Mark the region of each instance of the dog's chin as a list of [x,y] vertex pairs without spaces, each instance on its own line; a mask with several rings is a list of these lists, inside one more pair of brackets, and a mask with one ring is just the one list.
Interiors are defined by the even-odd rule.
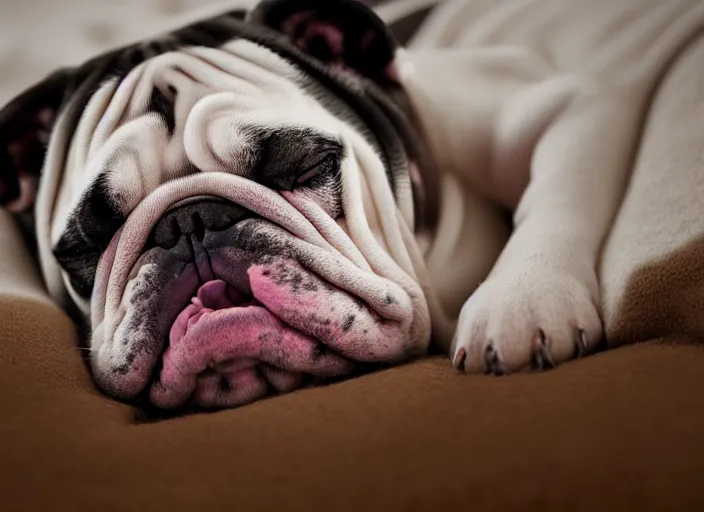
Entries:
[[299,388],[310,378],[323,381],[353,374],[360,364],[405,360],[402,329],[385,320],[357,296],[334,286],[310,269],[309,262],[292,248],[293,235],[264,219],[248,218],[220,231],[181,236],[177,244],[169,248],[157,246],[146,249],[133,268],[122,299],[120,321],[111,338],[105,341],[92,357],[93,369],[98,385],[109,394],[124,400],[145,398],[160,408],[192,407],[205,408],[231,407]]

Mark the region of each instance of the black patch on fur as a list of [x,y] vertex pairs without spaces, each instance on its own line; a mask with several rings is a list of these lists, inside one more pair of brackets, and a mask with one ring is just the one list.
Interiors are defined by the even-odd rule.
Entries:
[[59,263],[68,273],[72,286],[79,295],[84,298],[90,298],[95,278],[98,262],[100,257],[107,247],[112,237],[123,223],[126,218],[112,201],[106,174],[102,174],[86,192],[80,202],[78,207],[74,210],[68,220],[64,233],[54,248],[53,253]]
[[126,363],[119,366],[113,368],[112,371],[115,374],[122,375],[126,375],[129,371],[130,365]]
[[311,292],[318,290],[318,286],[309,275],[303,273],[297,268],[292,268],[282,263],[277,265],[277,271],[276,284],[280,286],[288,285],[293,293],[297,294],[300,293],[301,289]]
[[345,319],[342,328],[344,332],[348,332],[351,328],[356,318],[357,317],[353,314],[349,314]]
[[[305,185],[312,187],[322,184],[339,172],[339,164],[343,157],[344,149],[341,142],[310,129],[289,128],[268,130],[261,128],[256,128],[252,138],[256,141],[255,156],[255,163],[251,170],[252,179],[273,189],[291,191],[297,187],[296,179],[316,166],[321,165],[320,173]],[[324,165],[327,158],[330,165]]]
[[311,355],[311,359],[314,361],[318,361],[322,357],[330,352],[329,348],[325,344],[318,342],[313,348]]
[[148,111],[157,113],[166,123],[169,135],[172,136],[175,130],[175,123],[176,125],[174,106],[173,100],[168,98],[161,90],[156,87],[153,90],[148,107]]

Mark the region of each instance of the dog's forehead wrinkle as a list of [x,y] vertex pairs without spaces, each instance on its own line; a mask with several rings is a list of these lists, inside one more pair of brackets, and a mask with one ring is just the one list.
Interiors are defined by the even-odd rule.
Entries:
[[[352,120],[362,135],[367,138],[371,130],[361,122],[356,122],[360,119],[349,106],[334,94],[315,93],[326,89],[322,86],[315,87],[314,79],[301,73],[297,73],[297,81],[300,85],[301,90],[306,90],[304,96],[309,95],[311,90],[316,103],[320,103],[324,96],[328,97],[327,105],[323,105],[334,117]],[[312,143],[300,144],[305,138],[300,138],[297,145],[284,142],[273,147],[279,152],[277,161],[285,162],[289,165],[302,165],[307,155],[313,155],[316,149]],[[174,125],[177,121],[174,117],[174,104],[152,83],[150,87],[151,99],[146,109],[155,111],[166,122],[169,133],[173,133]],[[230,164],[226,159],[220,162],[221,166],[230,172],[238,167],[246,167],[252,160],[251,154],[247,150],[248,144],[245,143],[238,155],[233,155],[235,163]],[[246,47],[255,47],[261,56],[270,54],[282,61],[288,68],[291,64],[277,54],[258,46],[250,41],[238,41],[240,49]],[[369,137],[369,141],[374,147],[376,153],[380,155],[379,147],[373,137]],[[187,173],[186,169],[173,172],[171,177],[178,177]],[[187,158],[183,157],[178,160],[187,162],[183,166],[194,163]],[[157,59],[165,59],[172,55],[160,55]],[[276,175],[277,169],[270,167],[272,173]],[[291,150],[297,147],[300,151]],[[267,143],[262,144],[266,149]],[[296,162],[297,158],[302,162]]]
[[69,99],[63,107],[68,115],[67,129],[72,132],[77,125],[84,109],[89,100],[105,81],[116,78],[120,81],[124,80],[130,72],[144,62],[154,57],[156,53],[165,53],[176,50],[188,44],[196,44],[204,46],[217,46],[237,36],[241,23],[229,14],[225,14],[216,18],[195,24],[180,31],[175,31],[147,42],[141,42],[129,45],[107,52],[88,61],[76,69],[73,74],[72,85],[68,89],[65,96]]
[[160,54],[176,51],[188,45],[209,46],[216,47],[242,36],[248,30],[243,30],[242,10],[236,10],[188,26],[149,40],[127,45],[107,52],[90,59],[72,71],[71,82],[65,92],[65,100],[60,109],[67,114],[66,130],[70,132],[74,131],[87,104],[95,93],[106,82],[116,78],[119,83],[128,78],[131,72],[145,62]]

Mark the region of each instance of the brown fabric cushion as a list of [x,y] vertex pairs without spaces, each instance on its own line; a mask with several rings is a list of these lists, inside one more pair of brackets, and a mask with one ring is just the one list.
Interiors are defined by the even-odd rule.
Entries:
[[0,509],[10,511],[35,510],[423,510],[703,510],[704,432],[704,351],[694,344],[652,342],[597,355],[544,374],[523,374],[505,378],[473,377],[457,374],[443,358],[430,359],[328,387],[303,391],[232,410],[144,424],[136,408],[109,400],[95,392],[80,353],[75,347],[73,327],[67,317],[42,294],[40,283],[6,218],[0,218],[0,295]]

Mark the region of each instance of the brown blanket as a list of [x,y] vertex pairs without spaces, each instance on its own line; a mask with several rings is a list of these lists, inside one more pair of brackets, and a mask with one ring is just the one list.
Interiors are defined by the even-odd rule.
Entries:
[[7,214],[0,213],[0,464],[0,504],[7,511],[62,510],[368,510],[701,510],[704,505],[704,440],[701,434],[704,428],[704,350],[687,342],[650,342],[597,355],[539,375],[516,375],[509,378],[470,377],[453,372],[444,358],[432,359],[326,387],[306,390],[234,410],[157,422],[133,407],[108,400],[95,391],[80,351],[75,348],[73,327],[65,315],[47,299]]

